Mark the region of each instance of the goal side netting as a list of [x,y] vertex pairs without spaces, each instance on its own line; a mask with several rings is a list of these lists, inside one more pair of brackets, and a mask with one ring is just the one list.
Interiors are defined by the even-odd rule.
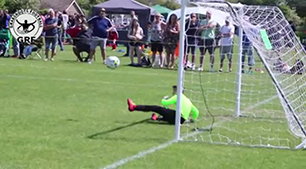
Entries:
[[[181,137],[186,141],[199,141],[216,144],[225,144],[242,145],[256,147],[294,148],[302,143],[305,138],[306,112],[306,79],[305,74],[306,53],[298,38],[293,31],[290,25],[279,8],[267,6],[254,6],[238,4],[199,2],[191,3],[198,8],[212,13],[212,19],[216,21],[220,27],[215,29],[217,38],[219,28],[226,23],[217,21],[230,16],[231,24],[235,25],[237,33],[233,39],[232,72],[229,73],[228,59],[225,58],[222,72],[218,72],[220,63],[220,43],[214,43],[214,56],[215,60],[213,69],[211,70],[210,54],[206,51],[204,63],[204,71],[197,71],[191,63],[184,72],[183,85],[185,89],[185,94],[200,109],[200,116],[197,122],[184,124],[180,128]],[[252,45],[249,51],[245,52],[243,35],[247,37]],[[196,52],[196,60],[194,66],[199,67],[199,59],[200,53]],[[195,46],[197,51],[201,44],[189,44],[187,40],[186,47]],[[182,15],[181,19],[188,21],[189,15]],[[201,34],[194,34],[194,39],[201,39]],[[203,15],[197,15],[199,20],[203,19]],[[191,35],[184,34],[186,39]]]

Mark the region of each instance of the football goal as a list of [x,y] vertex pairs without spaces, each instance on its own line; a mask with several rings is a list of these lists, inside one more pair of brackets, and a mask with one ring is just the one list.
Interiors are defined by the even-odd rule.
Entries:
[[[188,0],[182,0],[182,7],[179,15],[181,28],[180,41],[185,43],[180,43],[180,53],[178,79],[178,94],[177,115],[175,131],[175,139],[182,141],[195,141],[216,144],[234,145],[291,149],[304,147],[306,142],[306,79],[305,74],[306,52],[282,12],[278,7],[245,5],[241,4],[233,4],[223,1],[214,1],[196,0],[192,3]],[[220,71],[220,42],[224,37],[218,37],[220,28],[225,24],[225,20],[229,21],[235,28],[233,40],[232,55],[225,57],[222,69]],[[200,118],[194,123],[179,124],[180,106],[180,97],[184,87],[184,93],[200,109]],[[204,11],[211,14],[211,20],[204,15],[195,13],[199,26],[195,28],[194,35],[186,34],[190,27],[191,14],[186,12],[188,8],[201,8],[194,11]],[[195,46],[196,51],[195,63],[184,64],[184,50],[190,46]],[[212,44],[213,49],[212,56],[203,31],[214,30],[214,36],[207,36],[215,40]],[[208,49],[205,54],[202,70],[199,62],[201,54],[198,50],[203,47]],[[190,43],[190,37],[195,39],[195,43]],[[189,62],[193,62],[189,53]],[[215,23],[207,27],[211,23]],[[198,43],[202,41],[206,43]]]

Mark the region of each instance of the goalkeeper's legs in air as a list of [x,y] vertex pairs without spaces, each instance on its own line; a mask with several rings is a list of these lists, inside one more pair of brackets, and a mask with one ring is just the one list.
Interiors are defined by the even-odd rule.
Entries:
[[[130,99],[127,100],[128,106],[128,110],[132,112],[133,111],[151,112],[159,113],[158,114],[163,117],[157,117],[157,115],[153,114],[151,118],[155,121],[164,121],[169,123],[170,124],[175,124],[175,114],[176,114],[175,110],[165,108],[160,106],[148,105],[137,105],[133,103]],[[181,117],[181,124],[185,122],[185,119]]]

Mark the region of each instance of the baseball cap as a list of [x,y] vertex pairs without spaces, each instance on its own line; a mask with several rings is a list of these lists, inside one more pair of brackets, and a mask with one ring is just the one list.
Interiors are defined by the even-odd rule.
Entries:
[[101,8],[100,12],[101,11],[102,12],[106,12],[105,8]]

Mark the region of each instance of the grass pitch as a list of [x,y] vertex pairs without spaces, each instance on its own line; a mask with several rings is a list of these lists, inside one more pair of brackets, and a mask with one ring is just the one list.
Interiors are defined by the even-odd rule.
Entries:
[[[131,98],[135,103],[146,104],[160,104],[160,99],[166,95],[171,95],[171,86],[177,82],[177,72],[168,70],[145,68],[134,68],[126,66],[129,62],[128,57],[121,57],[122,53],[108,51],[109,55],[119,56],[122,64],[119,68],[112,70],[103,65],[97,53],[97,61],[90,65],[82,63],[76,63],[70,46],[65,46],[66,51],[58,53],[54,62],[37,60],[0,59],[0,153],[0,168],[17,169],[33,169],[39,168],[50,169],[85,168],[92,169],[104,167],[121,159],[166,142],[174,138],[174,126],[153,124],[145,120],[150,117],[150,113],[135,112],[131,113],[127,111],[126,99]],[[306,168],[304,151],[283,150],[213,145],[198,142],[194,143],[185,142],[172,145],[162,150],[126,164],[119,168],[189,168]],[[234,74],[228,74],[225,76],[234,76]]]

